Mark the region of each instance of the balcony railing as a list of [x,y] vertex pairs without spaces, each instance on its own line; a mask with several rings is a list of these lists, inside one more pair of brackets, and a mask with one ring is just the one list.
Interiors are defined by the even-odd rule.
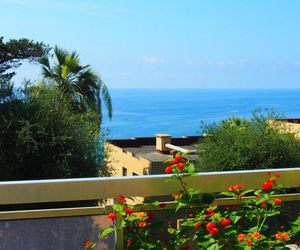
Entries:
[[[176,181],[166,183],[167,175],[153,175],[151,176],[111,177],[68,179],[43,180],[27,181],[12,181],[0,182],[0,205],[10,205],[31,204],[57,202],[63,202],[97,200],[112,198],[121,195],[128,197],[163,196],[176,193],[181,189],[180,184]],[[300,168],[291,168],[287,169],[252,170],[244,171],[210,172],[200,173],[196,176],[186,178],[187,185],[203,192],[219,192],[226,191],[228,186],[239,183],[242,183],[246,189],[260,188],[262,182],[266,180],[266,171],[281,173],[280,183],[291,188],[300,187]],[[105,206],[77,207],[67,208],[31,209],[0,211],[0,220],[7,222],[17,220],[27,220],[34,219],[84,216],[105,215],[111,212],[112,206]],[[300,201],[300,193],[277,195],[284,201]],[[143,211],[172,209],[177,205],[170,201],[163,208],[143,207],[137,207],[136,210],[142,209]],[[233,199],[224,198],[222,199],[217,199],[216,203],[220,205],[228,205],[236,203]],[[117,248],[122,249],[123,238],[122,234],[118,234],[115,239]],[[1,241],[6,240],[2,236]],[[1,237],[1,227],[0,229],[0,239]]]

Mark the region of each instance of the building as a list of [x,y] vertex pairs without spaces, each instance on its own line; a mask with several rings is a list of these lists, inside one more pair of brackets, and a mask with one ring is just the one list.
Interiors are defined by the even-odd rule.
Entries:
[[163,174],[165,166],[163,162],[171,157],[176,152],[184,152],[188,151],[191,152],[188,157],[192,160],[196,158],[194,145],[203,137],[199,136],[187,136],[172,138],[171,135],[165,134],[157,134],[156,137],[146,137],[126,139],[121,139],[111,140],[105,144],[108,151],[110,167],[114,170],[114,176],[125,176],[144,175]]
[[298,118],[290,118],[288,119],[280,119],[272,120],[268,121],[268,123],[278,129],[280,132],[285,133],[289,133],[294,134],[295,139],[298,141],[300,141],[300,119]]

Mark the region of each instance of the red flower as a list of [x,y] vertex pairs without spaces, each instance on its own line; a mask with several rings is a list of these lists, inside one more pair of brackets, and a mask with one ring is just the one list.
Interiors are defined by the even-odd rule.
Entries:
[[127,207],[125,207],[124,210],[125,213],[129,215],[131,215],[133,212],[131,208]]
[[197,222],[194,224],[194,228],[197,229],[202,225],[202,222]]
[[270,180],[268,180],[262,184],[261,189],[267,191],[269,191],[273,188],[274,182]]
[[89,240],[86,240],[84,243],[85,248],[86,247],[90,247],[92,244],[93,243]]
[[226,227],[230,225],[231,224],[231,220],[227,218],[223,218],[220,222],[220,224],[224,227]]
[[108,216],[108,218],[112,220],[116,220],[117,216],[116,213],[109,213]]
[[211,230],[211,229],[216,227],[216,224],[212,222],[209,222],[206,226],[206,228],[208,231]]
[[117,197],[117,199],[119,202],[126,203],[127,201],[124,196],[121,196],[121,195]]
[[171,174],[173,169],[172,166],[167,166],[165,169],[165,173],[167,174]]
[[147,226],[147,222],[143,221],[141,222],[139,222],[138,226],[142,228],[146,227]]
[[175,156],[176,163],[177,162],[178,162],[182,160],[183,158],[183,156],[178,154]]
[[207,214],[206,213],[205,218],[209,218],[215,215],[217,213],[214,212],[212,212]]
[[181,170],[181,171],[184,170],[184,169],[186,165],[183,163],[177,163],[177,168]]
[[271,171],[267,171],[266,173],[267,175],[271,175],[273,173]]
[[219,233],[219,229],[215,227],[213,228],[210,230],[209,229],[209,234],[212,235],[218,234]]
[[252,245],[252,240],[248,239],[250,240],[247,240],[247,245],[250,246]]
[[282,204],[282,200],[277,198],[273,200],[276,205],[278,205]]
[[267,206],[267,204],[264,200],[261,204],[262,209],[263,208],[266,208]]
[[178,162],[174,159],[173,159],[169,161],[169,164],[172,165]]
[[246,235],[242,233],[240,234],[239,234],[237,239],[239,240],[237,241],[244,241],[246,237]]
[[133,244],[132,243],[131,239],[128,239],[127,242],[127,247],[129,247]]

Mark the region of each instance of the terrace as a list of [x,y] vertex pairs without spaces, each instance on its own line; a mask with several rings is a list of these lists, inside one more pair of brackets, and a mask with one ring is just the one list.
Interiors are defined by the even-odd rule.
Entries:
[[[1,207],[0,218],[0,249],[83,249],[83,242],[88,239],[97,241],[97,249],[123,249],[123,231],[104,239],[98,239],[99,229],[111,225],[111,221],[106,216],[112,211],[112,206],[108,205],[67,207],[60,204],[59,208],[50,208],[52,203],[99,200],[113,198],[122,195],[126,197],[144,196],[161,196],[173,194],[181,190],[178,182],[166,182],[168,175],[156,175],[154,176],[111,177],[72,179],[63,179],[28,181],[16,181],[0,182],[0,189],[1,196],[0,203]],[[230,184],[243,183],[246,189],[259,188],[266,177],[265,171],[271,171],[281,174],[280,183],[289,187],[300,187],[300,168],[285,169],[255,170],[228,172],[210,172],[200,173],[196,176],[188,177],[186,181],[188,186],[199,189],[203,192],[217,192],[226,191]],[[151,206],[137,207],[136,211],[162,210],[167,211],[173,210],[176,206],[176,202],[170,201],[163,207],[155,208]],[[284,201],[300,203],[300,193],[277,195]],[[235,204],[236,200],[228,198],[216,199],[217,205],[230,205]]]

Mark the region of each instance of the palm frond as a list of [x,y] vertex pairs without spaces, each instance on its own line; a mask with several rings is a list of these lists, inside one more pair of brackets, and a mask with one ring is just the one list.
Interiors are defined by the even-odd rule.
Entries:
[[105,83],[100,79],[99,78],[101,89],[100,96],[102,97],[105,105],[107,109],[109,118],[112,119],[112,111],[113,113],[112,102],[111,97],[108,89]]

